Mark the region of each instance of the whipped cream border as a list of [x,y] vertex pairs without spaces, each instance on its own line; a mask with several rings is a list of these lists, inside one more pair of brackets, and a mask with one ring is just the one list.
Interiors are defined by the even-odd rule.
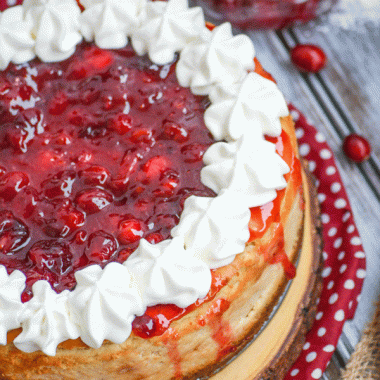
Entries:
[[263,135],[279,136],[281,132],[280,117],[288,115],[286,102],[275,84],[253,72],[254,47],[250,39],[243,35],[233,36],[230,23],[222,24],[211,31],[206,27],[203,13],[200,7],[189,8],[186,0],[171,0],[167,2],[142,0],[82,0],[85,10],[81,13],[75,0],[25,0],[23,5],[9,8],[0,14],[0,69],[4,70],[11,61],[17,64],[29,61],[36,56],[45,61],[61,61],[74,53],[76,45],[84,38],[88,41],[94,40],[100,48],[121,48],[130,41],[138,55],[147,54],[155,64],[170,63],[179,52],[176,73],[180,84],[191,89],[194,94],[208,95],[212,103],[205,113],[205,124],[217,141],[205,153],[201,181],[218,193],[215,198],[190,196],[186,201],[179,223],[172,231],[173,238],[153,245],[142,239],[137,250],[122,264],[110,263],[103,269],[95,264],[74,273],[78,284],[74,290],[56,294],[45,280],[37,281],[32,287],[34,295],[30,301],[21,303],[21,294],[25,285],[25,277],[18,269],[9,276],[4,267],[0,265],[0,344],[6,344],[6,332],[21,326],[24,330],[14,341],[15,346],[24,352],[42,351],[48,355],[55,355],[58,344],[68,339],[80,338],[91,347],[100,347],[105,339],[120,344],[130,336],[132,320],[145,312],[146,307],[160,303],[174,303],[181,307],[186,307],[207,294],[211,285],[211,269],[230,264],[244,249],[249,237],[248,225],[251,207],[264,204],[276,198],[276,191],[287,186],[283,176],[290,169],[275,151],[274,144],[267,142]]

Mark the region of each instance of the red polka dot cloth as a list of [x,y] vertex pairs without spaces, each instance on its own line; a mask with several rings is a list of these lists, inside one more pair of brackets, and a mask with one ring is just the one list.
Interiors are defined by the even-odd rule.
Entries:
[[332,151],[327,144],[323,135],[314,128],[298,110],[290,106],[291,113],[295,122],[297,139],[298,137],[300,155],[308,160],[310,170],[317,179],[318,193],[318,198],[320,202],[324,244],[324,266],[322,274],[324,281],[323,288],[314,325],[306,337],[306,341],[301,354],[286,376],[284,380],[299,380],[320,379],[329,362],[338,342],[345,320],[353,318],[357,305],[366,272],[365,256],[361,242],[353,217],[348,198],[336,166]]

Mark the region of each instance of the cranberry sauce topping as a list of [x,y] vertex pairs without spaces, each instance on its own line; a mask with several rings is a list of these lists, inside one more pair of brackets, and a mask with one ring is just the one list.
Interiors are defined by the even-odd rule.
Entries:
[[23,295],[24,301],[31,297],[31,286],[37,280],[46,279],[57,292],[75,287],[74,272],[91,264],[105,265],[111,261],[123,262],[136,248],[142,237],[154,244],[170,237],[170,230],[177,224],[186,198],[192,194],[200,196],[214,196],[213,192],[201,184],[199,173],[202,167],[202,156],[213,141],[202,120],[208,98],[196,96],[178,84],[175,73],[175,62],[161,67],[153,64],[145,57],[138,57],[130,47],[114,51],[101,50],[84,42],[70,59],[57,63],[42,63],[36,60],[24,65],[10,65],[6,71],[0,73],[0,239],[0,263],[6,266],[9,272],[18,269],[27,275],[27,287]]

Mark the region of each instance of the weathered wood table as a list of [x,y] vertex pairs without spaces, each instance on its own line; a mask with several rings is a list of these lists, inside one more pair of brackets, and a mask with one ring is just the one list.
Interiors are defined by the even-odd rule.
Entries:
[[[256,31],[248,33],[254,42],[258,57],[264,66],[276,79],[287,100],[292,103],[307,116],[311,123],[325,135],[330,146],[334,152],[341,175],[350,199],[354,215],[363,243],[367,258],[367,274],[358,308],[354,319],[346,323],[336,351],[323,379],[338,379],[340,375],[340,368],[344,367],[360,338],[362,330],[374,312],[374,304],[380,293],[380,278],[379,274],[380,262],[380,29],[373,26],[365,26],[359,31],[348,30],[326,23],[298,26],[280,31]],[[328,65],[319,74],[302,74],[290,63],[289,52],[290,48],[299,43],[312,43],[321,46],[328,57]],[[352,131],[363,135],[371,142],[373,152],[371,158],[366,162],[360,165],[350,162],[344,155],[341,148],[344,137]]]

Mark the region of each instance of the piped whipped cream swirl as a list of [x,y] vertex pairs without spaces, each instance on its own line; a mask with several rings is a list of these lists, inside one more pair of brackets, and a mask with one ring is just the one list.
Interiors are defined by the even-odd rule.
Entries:
[[127,45],[129,35],[140,26],[142,17],[144,17],[147,5],[147,0],[126,0],[122,1],[116,0],[82,0],[81,3],[85,8],[81,16],[81,32],[87,41],[95,41],[96,45],[102,48],[114,49],[121,48]]
[[35,56],[34,48],[35,42],[31,34],[33,23],[29,17],[24,18],[24,8],[20,6],[9,8],[2,13],[0,11],[0,70],[4,70],[11,61],[15,63],[22,63],[33,59]]
[[25,18],[30,17],[33,21],[32,34],[35,40],[35,45],[34,47],[36,55],[42,60],[48,62],[65,60],[75,52],[76,45],[82,40],[82,36],[79,31],[80,27],[80,10],[75,0],[24,0],[23,5]]
[[99,348],[105,339],[118,344],[125,341],[131,333],[131,324],[136,315],[142,315],[147,307],[156,304],[172,303],[185,308],[207,294],[211,284],[210,268],[218,268],[232,262],[237,254],[243,251],[249,236],[250,207],[262,205],[274,199],[278,190],[287,186],[283,176],[290,169],[276,152],[274,145],[265,140],[264,135],[279,136],[281,132],[280,118],[289,114],[284,98],[274,83],[254,73],[248,73],[253,69],[254,47],[247,36],[232,36],[230,24],[224,24],[211,31],[206,28],[201,8],[188,8],[186,0],[153,1],[143,0],[82,0],[85,9],[82,14],[75,0],[25,0],[24,5],[9,9],[0,14],[0,68],[4,70],[11,60],[16,63],[26,62],[36,55],[43,61],[62,61],[71,55],[83,37],[108,50],[123,46],[130,40],[138,55],[147,54],[156,65],[169,63],[179,54],[176,71],[179,83],[190,88],[193,93],[209,96],[211,104],[205,113],[205,123],[217,142],[210,147],[204,157],[205,166],[201,172],[201,181],[217,193],[215,198],[190,196],[186,201],[179,223],[172,231],[173,238],[153,245],[142,239],[138,248],[124,264],[110,263],[103,269],[95,265],[76,272],[77,285],[74,290],[56,294],[46,281],[37,281],[33,287],[34,298],[24,304],[20,300],[26,277],[16,270],[9,276],[4,267],[0,266],[0,344],[6,344],[6,332],[19,327],[24,329],[13,343],[26,353],[40,350],[49,355],[54,355],[58,344],[65,340],[79,337],[90,347]]

